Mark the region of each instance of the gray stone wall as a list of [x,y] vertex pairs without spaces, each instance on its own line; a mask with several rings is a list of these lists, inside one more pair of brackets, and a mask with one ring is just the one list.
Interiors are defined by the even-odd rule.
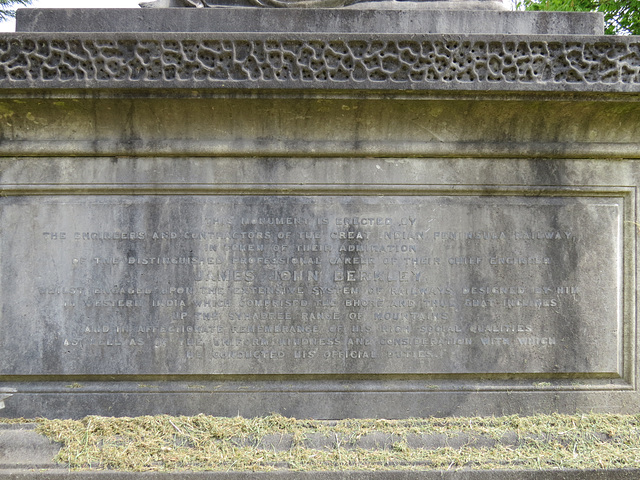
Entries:
[[639,39],[601,36],[416,34],[116,33],[19,33],[0,38],[1,272],[0,387],[14,395],[4,400],[6,416],[136,415],[149,413],[251,415],[272,413],[323,418],[597,411],[636,412],[636,254],[640,69]]

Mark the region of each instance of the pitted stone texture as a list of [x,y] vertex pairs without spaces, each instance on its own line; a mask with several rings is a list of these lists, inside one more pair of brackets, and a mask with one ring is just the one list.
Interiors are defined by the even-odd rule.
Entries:
[[287,451],[291,449],[293,444],[293,436],[288,434],[270,434],[262,437],[256,446],[258,448],[262,450],[275,451]]
[[57,454],[60,449],[61,445],[51,442],[47,438],[36,433],[33,429],[33,425],[21,425],[15,427],[9,424],[8,428],[0,428],[0,469],[5,468],[28,467],[34,468],[49,467],[54,465],[53,459]]
[[183,87],[227,87],[270,86],[274,87],[371,88],[393,85],[411,89],[470,88],[498,89],[513,86],[533,87],[538,90],[563,88],[570,86],[589,88],[596,86],[636,89],[640,82],[640,43],[632,38],[585,38],[549,37],[526,40],[507,37],[380,36],[375,38],[354,35],[339,39],[332,37],[243,37],[171,36],[162,40],[136,36],[121,36],[111,40],[80,35],[75,36],[37,37],[11,34],[0,41],[0,80],[13,87],[38,86],[46,87],[99,86],[110,88],[134,85],[148,87],[178,88]]

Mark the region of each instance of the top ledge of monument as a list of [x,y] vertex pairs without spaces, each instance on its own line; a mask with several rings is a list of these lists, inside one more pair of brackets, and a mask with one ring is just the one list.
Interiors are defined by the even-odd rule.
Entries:
[[[471,34],[552,35],[604,35],[603,14],[576,12],[517,12],[504,10],[502,2],[493,0],[477,0],[381,1],[354,3],[336,8],[335,2],[354,2],[359,0],[303,0],[284,2],[314,8],[267,8],[282,0],[183,0],[179,1],[207,2],[208,8],[180,8],[175,5],[164,7],[159,3],[179,0],[158,0],[150,8],[132,9],[45,9],[31,8],[19,9],[17,13],[16,32],[68,33],[72,32],[121,33],[125,32],[262,33],[330,33]],[[247,2],[246,6],[237,2]],[[262,7],[256,6],[261,1]]]

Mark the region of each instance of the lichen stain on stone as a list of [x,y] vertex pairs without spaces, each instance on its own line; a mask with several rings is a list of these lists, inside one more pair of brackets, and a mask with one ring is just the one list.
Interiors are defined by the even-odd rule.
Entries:
[[0,116],[4,121],[8,123],[7,120],[15,115],[15,112],[4,103],[0,103]]
[[27,112],[26,117],[27,120],[37,125],[41,125],[45,126],[48,125],[48,121],[45,118],[41,117],[37,117],[31,112]]
[[443,112],[443,108],[441,107],[437,107],[435,108],[431,108],[429,112],[429,115],[432,117],[436,118],[440,116]]

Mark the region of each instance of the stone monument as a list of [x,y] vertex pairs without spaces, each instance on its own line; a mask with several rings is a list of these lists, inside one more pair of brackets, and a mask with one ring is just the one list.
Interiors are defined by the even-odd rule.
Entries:
[[390,417],[592,411],[633,412],[638,411],[636,337],[637,221],[640,144],[640,39],[633,37],[605,37],[600,14],[503,11],[496,2],[376,2],[251,0],[245,5],[185,0],[138,10],[20,10],[17,31],[0,38],[1,272],[0,386],[10,393],[3,416],[52,416],[172,414],[258,415],[272,413],[313,418]]

